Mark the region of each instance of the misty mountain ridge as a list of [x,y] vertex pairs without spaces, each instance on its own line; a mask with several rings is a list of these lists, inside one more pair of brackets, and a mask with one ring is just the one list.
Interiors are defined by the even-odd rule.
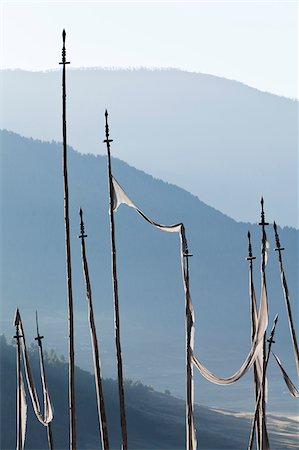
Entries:
[[[29,337],[34,337],[34,313],[38,309],[46,347],[55,349],[58,354],[67,354],[67,338],[64,229],[63,222],[63,188],[61,168],[61,145],[36,141],[3,131],[1,135],[1,208],[3,212],[1,238],[3,263],[1,278],[1,329],[9,336],[13,334],[12,324],[15,308],[19,306]],[[194,255],[190,263],[191,289],[195,312],[195,353],[217,375],[228,376],[240,366],[250,346],[250,318],[248,289],[247,230],[251,231],[254,255],[258,257],[253,266],[257,296],[259,291],[259,261],[261,230],[257,225],[238,223],[208,206],[182,189],[153,178],[117,159],[113,159],[113,173],[130,197],[144,212],[157,221],[168,224],[184,221],[190,250]],[[182,286],[178,236],[154,229],[137,216],[132,209],[121,206],[116,214],[116,226],[122,346],[125,377],[139,379],[159,390],[170,389],[175,395],[184,397],[185,381],[185,331],[184,294]],[[70,214],[74,293],[76,363],[90,370],[92,363],[80,250],[79,233],[79,206],[83,207],[87,238],[86,243],[101,352],[104,376],[115,378],[115,351],[114,347],[106,159],[102,156],[81,155],[69,148]],[[272,227],[266,227],[271,248],[267,273],[271,325],[275,314],[279,313],[275,350],[284,362],[291,377],[296,378],[293,357],[280,281],[277,254],[272,251],[275,247]],[[203,404],[213,407],[247,411],[253,408],[251,373],[228,389],[207,383],[195,372],[195,399]],[[284,255],[286,273],[293,304],[294,319],[298,318],[295,294],[298,290],[298,231],[286,227],[280,231],[281,244],[286,248]],[[270,362],[269,410],[279,412],[291,412],[296,407],[288,395],[275,365]],[[265,198],[266,220],[268,203]],[[257,222],[260,213],[257,203]]]
[[[238,220],[255,222],[255,204],[262,194],[268,199],[268,218],[284,225],[298,226],[298,192],[297,188],[298,170],[298,102],[259,91],[244,84],[210,75],[174,70],[127,70],[77,69],[68,69],[67,80],[68,143],[81,152],[97,154],[106,151],[101,143],[104,133],[104,109],[108,109],[110,116],[110,132],[113,139],[113,155],[162,179],[183,187],[204,201]],[[37,72],[15,71],[1,71],[3,90],[3,112],[0,122],[0,127],[43,140],[61,140],[61,75],[59,71]]]
[[[294,102],[298,102],[298,98],[284,95],[261,89],[255,86],[249,85],[242,81],[217,74],[215,74],[204,72],[184,69],[173,66],[166,67],[152,66],[130,66],[126,67],[120,66],[97,66],[69,66],[68,71],[78,70],[82,71],[87,70],[106,71],[111,72],[134,72],[138,71],[151,72],[160,72],[164,71],[175,72],[179,72],[211,77],[219,78],[226,81],[236,83],[248,89],[252,89],[261,93],[266,94],[273,95],[280,98],[290,100]],[[50,68],[42,70],[34,71],[22,68],[14,68],[0,69],[0,73],[3,72],[15,72],[15,71],[32,73],[33,72],[44,73],[61,72],[60,68],[52,67],[54,68]]]

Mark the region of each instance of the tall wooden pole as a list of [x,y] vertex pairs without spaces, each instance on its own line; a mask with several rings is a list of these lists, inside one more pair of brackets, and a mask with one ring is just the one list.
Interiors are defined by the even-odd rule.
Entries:
[[[261,221],[259,224],[262,228],[262,252],[261,271],[262,281],[264,285],[266,293],[267,292],[266,281],[265,269],[266,265],[267,239],[266,235],[265,226],[270,225],[265,221],[264,204],[264,200],[262,196],[261,201]],[[266,387],[264,382],[262,388],[261,396],[262,418],[262,422],[260,425],[264,431],[266,428]],[[265,377],[266,369],[266,334],[265,332],[263,342],[263,377]],[[263,449],[264,444],[265,445],[269,443],[264,441],[264,439],[268,441],[268,437],[262,433],[262,441],[260,444]]]
[[[259,390],[258,398],[257,399],[255,412],[252,424],[249,442],[248,449],[248,450],[252,450],[253,446],[254,432],[255,427],[258,416],[258,413],[263,394],[263,388],[265,384],[266,380],[266,373],[268,365],[271,349],[273,343],[275,343],[274,338],[277,323],[278,319],[278,315],[276,315],[274,321],[272,329],[268,341],[267,339],[268,344],[268,348],[267,353],[265,357],[265,364],[263,374],[262,385]],[[269,448],[269,443],[262,442],[261,444],[261,448],[265,449]]]
[[[255,337],[256,329],[256,322],[257,318],[256,317],[257,313],[256,302],[254,291],[253,276],[253,261],[257,258],[252,254],[251,235],[248,230],[248,255],[246,258],[247,261],[249,261],[249,280],[250,300],[251,322],[251,341],[253,341]],[[255,404],[257,404],[258,397],[259,393],[259,385],[258,380],[257,365],[255,361],[253,368],[254,376],[254,386]],[[256,421],[256,431],[257,449],[260,450],[259,434],[258,431],[260,428],[260,416],[258,413]]]
[[[43,390],[46,391],[47,389],[47,385],[45,372],[44,361],[43,353],[42,340],[44,337],[39,334],[38,318],[37,311],[36,312],[36,324],[37,336],[35,339],[38,343],[40,358],[41,373],[41,377],[43,385]],[[49,450],[54,450],[53,443],[52,426],[50,422],[47,425],[47,432],[48,446]]]
[[110,145],[113,140],[109,138],[108,113],[106,109],[105,114],[105,132],[106,138],[103,142],[107,144],[108,172],[109,194],[110,229],[111,233],[112,265],[113,296],[114,302],[115,335],[115,339],[117,358],[118,382],[120,409],[121,430],[122,440],[122,450],[127,450],[128,447],[127,442],[127,429],[126,425],[125,402],[124,392],[123,373],[122,358],[120,338],[120,322],[119,311],[118,288],[117,274],[116,257],[115,232],[113,201],[114,188],[113,188],[111,164]]
[[275,251],[277,251],[279,256],[279,263],[282,280],[282,286],[284,294],[285,300],[288,316],[290,332],[293,345],[294,354],[297,368],[297,372],[299,373],[299,353],[297,339],[293,320],[290,301],[288,289],[283,267],[282,251],[286,250],[281,246],[278,232],[276,222],[275,224],[275,220],[273,225],[275,234],[276,246]]
[[17,343],[17,431],[16,450],[22,450],[22,395],[21,388],[22,390],[21,359],[21,355],[20,342],[21,336],[19,328],[18,313],[18,309],[14,325],[16,326],[16,334],[14,337]]
[[76,450],[76,427],[75,404],[74,381],[74,331],[73,308],[72,285],[71,257],[70,238],[69,209],[68,175],[67,168],[67,145],[66,122],[66,65],[71,63],[66,61],[66,53],[65,42],[66,34],[64,29],[62,35],[63,40],[62,57],[62,62],[60,63],[63,67],[62,74],[62,119],[63,141],[63,168],[64,190],[64,208],[65,230],[66,252],[67,289],[68,301],[68,316],[69,338],[69,405],[70,427],[70,450]]
[[85,247],[85,239],[86,237],[82,210],[80,207],[80,233],[82,257],[82,262],[86,288],[86,295],[88,306],[88,314],[93,353],[93,357],[95,373],[95,379],[97,398],[97,402],[99,421],[99,425],[101,441],[102,450],[109,450],[109,445],[107,421],[106,414],[102,381],[99,350],[95,324],[92,300],[92,295],[90,279]]
[[192,331],[193,327],[192,306],[190,303],[189,278],[189,257],[193,256],[186,250],[184,254],[184,272],[186,291],[186,306],[185,304],[186,312],[186,450],[196,450],[195,445],[196,447],[194,432],[194,423],[193,400],[193,374],[192,351]]

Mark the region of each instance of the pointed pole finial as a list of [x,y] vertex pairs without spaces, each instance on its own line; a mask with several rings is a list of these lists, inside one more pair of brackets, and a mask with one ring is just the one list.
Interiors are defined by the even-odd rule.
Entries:
[[267,341],[270,345],[271,344],[275,343],[274,338],[273,340],[275,332],[277,323],[278,321],[278,314],[276,314],[273,325],[269,338]]
[[79,211],[80,221],[80,235],[77,237],[80,238],[83,240],[84,240],[84,238],[88,237],[85,233],[85,227],[83,219],[83,211],[81,207],[80,207]]
[[39,336],[39,332],[38,321],[38,313],[36,309],[36,324],[37,336]]
[[277,250],[279,250],[281,246],[280,243],[277,227],[276,223],[274,220],[273,226],[275,234],[275,238]]
[[275,235],[276,247],[274,250],[279,252],[279,259],[281,263],[282,261],[282,259],[281,252],[286,249],[282,247],[281,246],[280,240],[279,236],[276,222],[274,220],[273,226]]
[[36,327],[37,335],[35,339],[37,342],[38,340],[39,347],[41,344],[41,342],[44,337],[45,336],[41,336],[39,332],[38,317],[38,313],[36,309]]
[[15,314],[13,324],[14,326],[18,326],[20,322],[20,315],[19,308],[17,308]]
[[23,336],[20,333],[20,325],[21,319],[19,310],[17,307],[15,314],[13,325],[16,327],[16,335],[13,337],[17,339],[18,343],[19,341],[19,339]]
[[249,230],[247,234],[248,240],[248,257],[246,257],[246,260],[253,260],[257,258],[253,256],[252,253],[251,235],[250,231]]
[[261,205],[261,223],[260,221],[259,225],[263,226],[263,229],[265,225],[269,225],[270,224],[266,222],[265,219],[264,204],[264,200],[262,195],[260,203]]
[[70,62],[67,62],[66,59],[66,46],[65,48],[66,34],[65,29],[63,29],[62,34],[63,45],[62,50],[62,61],[58,64],[65,66],[66,64],[70,64]]
[[108,151],[110,150],[110,146],[109,148],[110,142],[114,142],[113,141],[112,139],[109,139],[109,131],[108,116],[108,112],[106,108],[105,110],[105,134],[106,138],[103,142],[107,144],[108,146]]

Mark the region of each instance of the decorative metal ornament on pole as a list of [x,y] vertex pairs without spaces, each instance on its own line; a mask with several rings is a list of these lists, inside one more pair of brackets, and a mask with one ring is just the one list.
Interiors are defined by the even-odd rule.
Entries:
[[[40,363],[42,375],[41,377],[42,381],[44,390],[45,392],[47,390],[46,375],[45,376],[44,360],[43,353],[42,340],[44,337],[39,334],[38,318],[38,314],[36,310],[36,324],[37,336],[35,339],[38,343],[40,358]],[[49,450],[54,450],[53,443],[52,426],[50,422],[47,425],[47,434],[48,444]]]
[[93,310],[91,286],[85,247],[85,239],[87,236],[85,233],[85,228],[83,218],[83,212],[81,207],[79,212],[80,218],[80,235],[77,237],[81,239],[82,262],[86,289],[86,296],[88,307],[88,315],[90,331],[93,352],[93,356],[95,375],[94,373],[95,379],[98,411],[101,446],[102,450],[109,450],[109,446],[108,431],[106,413],[102,383],[101,369],[100,364],[100,357]]
[[58,63],[63,66],[62,75],[62,113],[63,147],[63,168],[64,190],[64,210],[65,230],[66,252],[67,289],[68,301],[68,316],[69,338],[69,395],[70,435],[70,450],[76,450],[76,424],[75,401],[74,365],[74,331],[73,308],[72,283],[71,257],[70,238],[69,209],[68,171],[67,170],[67,145],[66,122],[66,65],[71,63],[66,61],[66,50],[65,45],[66,33],[64,29],[62,35],[63,40],[62,57],[62,62]]
[[110,228],[112,257],[112,272],[113,290],[114,308],[115,330],[115,338],[117,358],[118,384],[119,393],[120,411],[122,446],[122,450],[128,450],[127,437],[127,432],[125,408],[123,373],[122,358],[120,338],[120,322],[119,311],[118,288],[116,258],[115,230],[113,201],[114,197],[114,191],[112,177],[110,147],[110,143],[114,141],[109,137],[108,113],[106,109],[105,114],[105,133],[106,139],[102,142],[106,143],[107,149],[108,171],[109,195]]

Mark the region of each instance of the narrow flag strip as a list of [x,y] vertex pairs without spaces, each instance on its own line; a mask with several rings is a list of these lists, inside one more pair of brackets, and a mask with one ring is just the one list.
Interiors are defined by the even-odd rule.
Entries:
[[285,382],[291,394],[294,398],[299,398],[299,393],[297,389],[291,380],[283,367],[281,362],[277,355],[272,352],[273,355],[281,371]]
[[174,224],[169,226],[157,223],[144,214],[132,201],[125,192],[113,176],[112,175],[113,197],[113,210],[115,211],[121,204],[125,204],[130,207],[136,210],[139,215],[150,224],[163,231],[170,232],[176,232],[180,234],[181,248],[181,261],[183,281],[185,296],[186,318],[186,361],[187,383],[186,416],[186,450],[196,450],[197,445],[196,438],[196,433],[194,423],[194,396],[193,373],[193,366],[192,362],[194,345],[194,313],[189,286],[189,268],[188,257],[191,256],[188,251],[188,246],[183,223]]
[[[253,448],[254,432],[259,413],[261,403],[263,399],[264,385],[266,378],[266,373],[270,355],[271,347],[274,342],[274,336],[278,319],[278,315],[276,315],[274,321],[273,326],[268,341],[268,348],[267,353],[265,356],[265,362],[263,370],[263,378],[262,383],[259,390],[255,411],[252,423],[249,441],[248,450],[252,450]],[[258,431],[257,440],[260,444],[261,450],[270,450],[268,435],[266,425],[265,419],[260,425],[260,427]]]
[[284,295],[285,301],[288,317],[289,327],[292,341],[297,370],[298,375],[299,373],[299,353],[297,340],[292,313],[290,297],[287,283],[285,275],[283,266],[282,251],[286,249],[281,247],[277,226],[275,221],[273,225],[274,228],[276,244],[276,251],[278,251],[279,258],[279,262],[281,277],[281,282]]
[[16,319],[19,325],[21,333],[23,359],[26,379],[28,389],[32,403],[35,414],[40,423],[46,426],[53,420],[53,410],[48,390],[45,382],[44,375],[44,370],[42,370],[41,374],[43,390],[43,395],[45,408],[44,415],[42,413],[40,407],[38,396],[36,390],[32,373],[30,365],[29,357],[26,345],[24,330],[19,310],[17,310]]
[[261,300],[259,309],[258,316],[256,331],[252,344],[251,348],[248,354],[239,370],[229,377],[225,378],[217,376],[207,369],[199,360],[194,354],[193,357],[193,361],[196,367],[204,378],[211,382],[215,384],[224,385],[232,384],[241,378],[252,366],[256,360],[260,353],[263,345],[263,341],[264,335],[268,325],[268,305],[266,291],[265,287],[263,284]]
[[27,420],[27,405],[26,396],[23,378],[22,372],[22,370],[20,374],[21,382],[21,449],[24,449],[25,443],[26,430]]

